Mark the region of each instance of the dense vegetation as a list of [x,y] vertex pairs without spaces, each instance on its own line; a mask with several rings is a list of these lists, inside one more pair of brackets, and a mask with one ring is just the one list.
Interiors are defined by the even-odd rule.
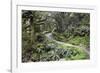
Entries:
[[89,59],[89,53],[90,45],[89,47],[90,37],[90,14],[88,13],[80,13],[70,12],[66,12],[44,11],[36,11],[26,10],[22,10],[22,62],[33,62],[46,61],[50,61],[73,60],[78,60]]

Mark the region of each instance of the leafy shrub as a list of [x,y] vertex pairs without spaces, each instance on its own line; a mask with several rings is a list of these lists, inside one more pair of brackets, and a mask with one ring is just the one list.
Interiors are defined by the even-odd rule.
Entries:
[[66,56],[66,60],[75,60],[88,59],[89,57],[89,55],[83,50],[79,48],[71,47],[66,47],[69,48],[67,53]]
[[90,28],[87,26],[81,26],[77,28],[76,28],[74,32],[74,36],[89,36],[90,34]]

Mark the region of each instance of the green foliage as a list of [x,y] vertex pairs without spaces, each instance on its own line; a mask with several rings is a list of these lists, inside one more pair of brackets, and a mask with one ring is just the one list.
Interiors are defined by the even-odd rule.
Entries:
[[[44,61],[57,61],[61,59],[68,60],[74,60],[89,59],[89,55],[83,50],[81,48],[77,48],[72,46],[67,46],[66,44],[68,43],[73,45],[76,46],[76,45],[83,48],[89,48],[90,36],[90,14],[88,13],[83,13],[65,12],[58,12],[40,11],[22,10],[22,62],[27,62],[31,61],[35,62]],[[51,33],[51,34],[47,36],[45,35],[49,33]],[[59,44],[62,43],[64,44]]]
[[54,32],[53,35],[53,36],[56,40],[61,41],[63,42],[67,40],[64,34],[62,34]]
[[77,60],[88,59],[89,57],[90,56],[86,53],[85,52],[85,51],[80,48],[70,47],[69,48],[70,50],[68,54],[70,55],[66,56],[66,60]]
[[78,28],[76,28],[73,34],[75,35],[73,36],[89,36],[90,34],[90,30],[89,26],[85,26],[87,25],[83,26],[83,25]]
[[[31,53],[32,51],[32,56],[30,57],[26,56],[26,59],[30,60],[34,62],[43,61],[54,61],[59,60],[65,58],[67,60],[74,60],[87,59],[88,57],[88,56],[83,50],[79,48],[71,47],[63,45],[60,45],[53,42],[49,43],[48,43],[44,45],[45,44],[41,43],[39,45],[39,42],[36,46],[36,48],[32,48]],[[29,58],[31,59],[28,59]]]
[[78,36],[74,36],[76,37],[71,38],[68,42],[74,45],[78,45],[86,48],[89,47],[89,42],[90,40],[88,36],[82,37]]
[[89,55],[81,48],[77,48],[73,46],[60,45],[57,46],[60,48],[61,48],[65,50],[63,55],[64,55],[63,59],[64,58],[67,60],[76,60],[89,59]]

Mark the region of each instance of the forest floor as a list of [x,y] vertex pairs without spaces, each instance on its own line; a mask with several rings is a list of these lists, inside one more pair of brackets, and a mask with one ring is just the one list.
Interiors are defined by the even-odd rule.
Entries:
[[49,40],[51,40],[60,45],[63,45],[71,47],[83,49],[81,50],[85,51],[89,56],[90,53],[87,49],[81,46],[77,46],[72,44],[59,41],[55,40],[52,35],[52,33],[48,33],[44,35],[46,36]]

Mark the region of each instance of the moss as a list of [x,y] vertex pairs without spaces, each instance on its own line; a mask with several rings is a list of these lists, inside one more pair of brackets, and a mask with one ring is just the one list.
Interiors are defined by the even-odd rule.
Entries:
[[81,48],[77,48],[70,46],[63,45],[59,45],[59,47],[67,50],[67,52],[65,58],[67,60],[76,60],[89,59],[89,55]]
[[88,36],[83,37],[77,36],[73,38],[68,41],[68,43],[75,45],[81,46],[87,48],[89,46],[89,42],[90,40]]
[[61,33],[53,32],[53,36],[55,40],[63,42],[66,42],[67,40],[66,36],[64,36],[66,35],[62,33],[61,35]]
[[70,57],[68,56],[66,56],[66,60],[77,60],[88,59],[89,57],[89,56],[83,49],[79,48],[71,47],[66,47],[70,49],[71,53],[70,52]]
[[[89,57],[85,51],[80,48],[75,48],[77,47],[73,46],[74,45],[84,44],[82,45],[86,44],[87,46],[87,43],[88,37],[80,37],[78,36],[74,38],[69,41],[68,42],[72,44],[74,44],[71,46],[68,46],[67,43],[62,42],[65,44],[60,44],[54,41],[55,40],[50,40],[46,38],[45,37],[45,41],[43,42],[38,43],[40,42],[35,42],[37,43],[33,46],[32,51],[34,52],[30,55],[29,59],[28,58],[26,55],[25,58],[26,56],[25,61],[27,58],[27,62],[29,60],[32,59],[30,60],[34,62],[43,61],[55,61],[59,60],[63,58],[67,61],[68,60],[79,60],[88,59]],[[62,37],[62,35],[60,36],[61,37]],[[29,54],[28,51],[27,53]],[[64,38],[62,38],[60,38],[62,39]]]

